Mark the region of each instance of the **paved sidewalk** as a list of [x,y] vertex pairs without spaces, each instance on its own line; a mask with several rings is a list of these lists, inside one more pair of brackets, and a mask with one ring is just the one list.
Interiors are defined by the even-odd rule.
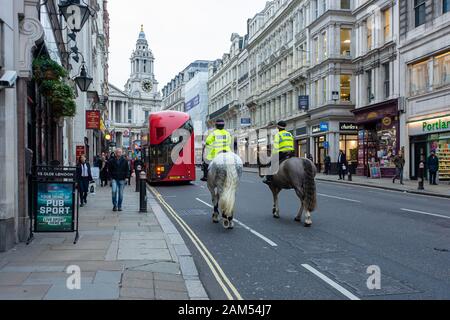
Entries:
[[[450,198],[450,184],[447,182],[441,182],[441,184],[437,186],[431,186],[426,180],[424,186],[425,190],[418,190],[418,181],[406,180],[404,181],[404,185],[401,185],[397,179],[396,185],[392,183],[392,178],[374,179],[370,179],[366,177],[352,175],[352,182],[348,182],[348,177],[346,177],[346,181],[339,181],[337,175],[332,175],[318,174],[316,179],[319,181],[323,181],[363,186],[368,186],[388,190],[404,192],[418,194],[435,196],[447,198]],[[244,171],[249,172],[258,173],[258,170],[254,168],[244,168]]]
[[[0,254],[0,300],[43,300],[195,300],[209,299],[200,280],[191,254],[177,230],[161,209],[156,215],[152,208],[158,209],[158,204],[152,203],[147,214],[139,213],[139,194],[134,192],[134,185],[125,189],[124,212],[112,213],[111,194],[111,187],[97,188],[97,195],[89,195],[87,207],[81,208],[80,221],[80,239],[77,245],[73,245],[74,234],[36,234],[34,242],[28,246],[21,244],[9,252]],[[81,270],[81,290],[68,290],[66,283],[69,276],[66,272],[69,266],[79,266]]]

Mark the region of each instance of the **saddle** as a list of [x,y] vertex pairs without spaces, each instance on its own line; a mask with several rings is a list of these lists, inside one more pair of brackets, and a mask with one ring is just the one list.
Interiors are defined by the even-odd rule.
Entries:
[[[287,160],[288,160],[295,157],[295,154],[291,152],[290,153],[286,153],[284,154],[280,153],[279,162],[280,165]],[[260,168],[266,168],[271,167],[272,163],[273,162],[269,162],[269,163],[264,165],[260,163],[259,158],[258,159],[258,164]]]

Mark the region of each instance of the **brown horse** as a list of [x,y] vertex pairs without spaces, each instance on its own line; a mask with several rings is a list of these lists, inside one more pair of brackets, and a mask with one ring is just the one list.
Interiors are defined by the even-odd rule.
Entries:
[[280,213],[278,201],[278,196],[281,191],[294,189],[299,199],[301,206],[294,221],[300,222],[304,211],[306,210],[306,217],[304,225],[306,227],[311,227],[312,225],[311,213],[316,209],[317,203],[317,198],[315,178],[317,172],[315,166],[312,161],[302,158],[290,158],[281,163],[278,172],[273,177],[272,183],[268,186],[273,194],[273,198],[274,202],[273,211],[274,218],[279,219],[280,217]]

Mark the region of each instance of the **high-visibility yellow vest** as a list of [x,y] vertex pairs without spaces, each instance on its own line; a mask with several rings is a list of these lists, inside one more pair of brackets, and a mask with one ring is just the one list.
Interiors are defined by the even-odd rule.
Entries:
[[216,129],[213,133],[209,135],[206,141],[206,148],[208,152],[207,156],[207,160],[211,161],[221,152],[231,152],[232,148],[232,138],[230,134],[227,130],[220,130]]
[[274,149],[272,153],[277,154],[281,152],[295,152],[294,141],[295,140],[292,134],[285,130],[283,130],[278,133],[275,137],[274,142]]

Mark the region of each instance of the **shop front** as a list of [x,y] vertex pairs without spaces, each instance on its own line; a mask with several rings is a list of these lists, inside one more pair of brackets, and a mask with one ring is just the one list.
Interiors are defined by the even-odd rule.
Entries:
[[371,106],[354,110],[355,117],[358,128],[358,166],[356,171],[357,175],[370,177],[370,166],[379,166],[381,170],[381,177],[391,177],[395,176],[395,170],[394,157],[400,152],[399,121],[398,100],[396,99]]
[[413,180],[418,178],[419,165],[421,160],[426,161],[432,151],[436,152],[440,165],[438,175],[439,181],[450,181],[450,114],[445,114],[440,116],[436,115],[431,115],[423,117],[419,119],[413,119],[408,122],[408,129],[410,140],[410,156],[411,162],[410,171],[410,175]]
[[343,150],[346,155],[349,166],[352,172],[352,174],[356,174],[356,169],[358,162],[358,128],[359,128],[357,124],[353,122],[339,122],[339,133],[340,131],[339,140],[339,150]]
[[305,126],[295,130],[295,143],[296,155],[299,157],[306,158],[309,152],[308,142],[307,127]]
[[322,122],[319,124],[311,126],[311,131],[313,142],[314,149],[313,160],[316,165],[317,169],[319,173],[324,171],[325,167],[325,158],[329,153],[330,146],[330,142],[328,138],[329,131],[330,125],[329,127],[329,122]]

